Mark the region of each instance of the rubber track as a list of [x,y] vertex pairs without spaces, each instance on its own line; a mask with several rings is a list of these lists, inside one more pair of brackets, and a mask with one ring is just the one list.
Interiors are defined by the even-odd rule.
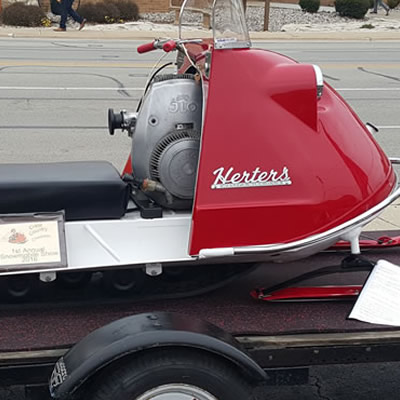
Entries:
[[19,310],[41,308],[47,303],[53,308],[79,304],[86,305],[91,305],[125,303],[141,302],[157,300],[178,299],[200,295],[216,290],[248,274],[256,269],[256,264],[228,264],[227,265],[191,267],[184,279],[173,281],[165,279],[162,274],[157,277],[146,277],[145,287],[139,292],[120,295],[112,295],[106,292],[99,277],[94,276],[88,286],[81,289],[60,289],[56,282],[48,283],[40,283],[38,294],[34,297],[16,301],[2,299],[0,306],[2,310],[15,308]]

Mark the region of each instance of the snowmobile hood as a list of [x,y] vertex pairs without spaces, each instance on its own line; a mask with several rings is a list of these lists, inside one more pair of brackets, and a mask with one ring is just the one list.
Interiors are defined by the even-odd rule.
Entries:
[[325,84],[322,96],[318,96],[316,73],[312,65],[300,64],[282,55],[258,49],[213,50],[204,120],[189,253],[196,256],[202,249],[260,245],[291,242],[324,232],[356,217],[382,201],[391,193],[397,178],[388,159],[373,137],[351,108],[329,85]]

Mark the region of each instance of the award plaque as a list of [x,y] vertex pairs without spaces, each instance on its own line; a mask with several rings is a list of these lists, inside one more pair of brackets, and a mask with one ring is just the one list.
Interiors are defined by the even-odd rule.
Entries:
[[58,212],[56,213],[41,213],[0,215],[0,271],[5,271],[17,269],[22,270],[41,269],[63,267],[67,266],[64,221],[64,212]]

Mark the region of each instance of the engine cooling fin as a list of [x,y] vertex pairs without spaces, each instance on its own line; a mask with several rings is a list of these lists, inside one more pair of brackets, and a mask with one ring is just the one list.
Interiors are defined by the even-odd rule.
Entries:
[[172,144],[180,140],[185,139],[191,139],[200,140],[200,136],[198,132],[194,130],[177,130],[166,135],[161,139],[155,147],[152,153],[150,160],[150,171],[152,179],[160,180],[159,166],[162,155],[166,148]]
[[173,79],[190,79],[195,80],[195,78],[193,74],[162,74],[155,76],[153,80],[153,83],[160,82]]
[[182,199],[190,199],[193,197],[196,175],[199,151],[200,143],[200,136],[198,132],[192,129],[186,130],[179,130],[169,133],[160,140],[155,147],[151,155],[149,168],[151,178],[162,183],[167,190],[176,197]]

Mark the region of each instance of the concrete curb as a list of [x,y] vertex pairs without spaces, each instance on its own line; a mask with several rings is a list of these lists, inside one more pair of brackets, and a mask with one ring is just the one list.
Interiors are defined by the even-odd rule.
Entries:
[[[54,32],[53,28],[30,28],[14,27],[0,27],[0,37],[21,38],[79,39],[94,40],[124,40],[147,39],[152,39],[160,37],[177,37],[177,30],[171,30],[165,31],[157,30],[152,31],[144,30],[135,30],[123,29],[115,30],[87,29],[80,31],[70,29],[65,32]],[[368,30],[361,32],[357,31],[335,32],[250,32],[251,40],[316,40],[339,41],[343,40],[352,41],[368,41],[379,40],[396,41],[400,40],[400,31],[377,31],[373,32]],[[193,37],[204,37],[209,36],[206,31],[193,31]]]

